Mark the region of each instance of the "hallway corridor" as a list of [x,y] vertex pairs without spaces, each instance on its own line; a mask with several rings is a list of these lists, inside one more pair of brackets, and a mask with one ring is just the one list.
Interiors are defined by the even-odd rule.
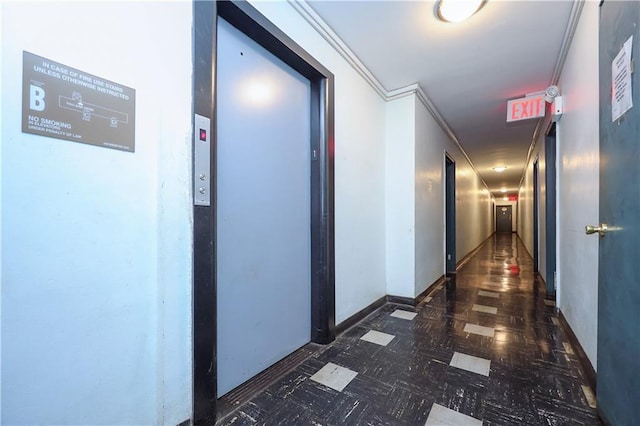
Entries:
[[467,425],[535,425],[600,424],[594,409],[589,407],[587,381],[565,333],[561,330],[555,312],[534,284],[531,259],[515,234],[498,234],[489,239],[459,271],[456,280],[434,290],[414,309],[407,306],[387,304],[344,333],[332,344],[321,349],[275,383],[223,420],[221,424],[370,425],[437,425],[444,424]]
[[444,424],[467,425],[535,425],[600,424],[594,409],[590,407],[585,392],[589,393],[583,371],[558,322],[554,307],[548,305],[534,283],[531,259],[515,234],[498,234],[489,239],[459,271],[456,280],[436,289],[414,309],[407,306],[387,304],[344,333],[332,344],[321,349],[279,380],[223,420],[221,424],[370,425],[437,425]]
[[250,424],[341,425],[442,425],[520,424],[535,425],[600,424],[594,409],[589,407],[587,381],[565,333],[560,328],[554,309],[537,290],[532,271],[532,260],[515,234],[497,234],[489,239],[459,271],[456,279],[434,290],[414,308],[388,303],[338,337],[334,343],[320,349],[290,372],[220,422],[226,425]]

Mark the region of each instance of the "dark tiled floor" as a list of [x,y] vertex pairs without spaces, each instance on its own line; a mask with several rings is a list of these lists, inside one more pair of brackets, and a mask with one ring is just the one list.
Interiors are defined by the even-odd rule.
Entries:
[[[565,349],[567,337],[551,319],[556,315],[555,308],[545,305],[543,295],[537,292],[532,270],[532,261],[517,238],[510,235],[500,235],[488,241],[460,270],[455,280],[436,290],[416,309],[388,303],[342,335],[333,343],[325,347],[219,423],[226,425],[418,425],[443,423],[435,418],[436,404],[482,421],[486,425],[545,425],[600,424],[594,409],[590,408],[582,388],[587,382],[576,356]],[[357,372],[355,378],[340,392],[310,379],[328,362]],[[489,376],[449,366],[455,352],[490,360]],[[395,336],[386,347],[359,339],[371,329]],[[463,331],[467,323],[494,328],[493,338]],[[389,316],[397,309],[419,313],[412,321]],[[474,304],[497,308],[496,314],[473,311]],[[479,290],[498,293],[498,297],[480,296]],[[474,421],[467,418],[462,424]]]

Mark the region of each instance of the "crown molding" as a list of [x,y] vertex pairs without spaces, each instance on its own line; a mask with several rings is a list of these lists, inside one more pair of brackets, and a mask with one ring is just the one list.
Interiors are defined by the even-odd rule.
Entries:
[[304,18],[353,68],[385,101],[387,96],[387,91],[384,87],[355,54],[317,13],[305,0],[288,0],[288,2],[298,14]]
[[434,119],[451,141],[455,144],[467,161],[489,193],[491,194],[491,190],[471,160],[466,151],[462,146],[458,138],[455,133],[451,128],[435,106],[425,93],[420,85],[416,83],[416,95],[417,97],[427,109]]
[[[580,19],[583,8],[585,4],[585,0],[577,0],[572,3],[572,7],[561,46],[551,79],[550,85],[557,85],[559,80]],[[536,123],[529,148],[527,154],[525,165],[518,187],[521,187],[524,181],[530,161],[545,120],[543,118],[539,118]]]
[[572,8],[563,39],[552,77],[551,81],[551,85],[556,85],[558,82],[562,71],[578,25],[579,23],[582,11],[585,4],[585,0],[579,0],[572,3]]
[[353,68],[386,102],[415,94],[417,98],[425,107],[450,140],[455,144],[486,188],[491,193],[490,189],[463,148],[454,132],[422,88],[419,83],[414,83],[407,86],[388,91],[374,75],[338,35],[317,13],[305,0],[287,0],[294,10],[314,28]]
[[389,101],[402,98],[414,94],[419,101],[424,105],[427,110],[449,139],[455,144],[490,194],[491,194],[491,190],[479,172],[462,146],[454,131],[451,128],[422,88],[418,83],[416,83],[387,92],[386,100]]

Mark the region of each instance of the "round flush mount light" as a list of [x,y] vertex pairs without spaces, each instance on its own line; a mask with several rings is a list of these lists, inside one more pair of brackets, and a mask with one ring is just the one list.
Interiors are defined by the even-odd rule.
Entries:
[[507,191],[507,189],[505,188],[501,188],[501,192],[504,193],[508,192]]
[[434,12],[437,18],[444,22],[455,23],[461,22],[469,18],[484,6],[487,0],[437,0],[434,7]]
[[493,167],[493,170],[496,172],[500,173],[504,171],[508,167],[502,166],[496,166],[498,167]]
[[559,94],[559,89],[557,86],[553,85],[547,88],[544,93],[545,95],[545,101],[548,103],[552,103],[554,100]]

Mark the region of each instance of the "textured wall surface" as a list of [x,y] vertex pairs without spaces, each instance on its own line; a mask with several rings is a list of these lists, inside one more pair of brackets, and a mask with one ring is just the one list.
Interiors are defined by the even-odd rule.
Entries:
[[[191,213],[191,3],[92,3],[3,2],[2,7],[2,265],[2,423],[16,424],[176,424],[188,418],[191,410],[191,356],[191,313],[192,218]],[[135,153],[131,153],[21,133],[22,65],[23,50],[136,89]]]
[[558,234],[561,249],[559,253],[559,286],[558,291],[559,305],[595,369],[597,357],[598,259],[598,237],[584,235],[584,226],[588,224],[595,225],[599,223],[599,131],[598,86],[599,82],[598,61],[598,7],[596,2],[586,2],[578,27],[561,76],[560,84],[565,104],[565,112],[559,123],[559,151],[558,156],[559,178],[559,211]]

